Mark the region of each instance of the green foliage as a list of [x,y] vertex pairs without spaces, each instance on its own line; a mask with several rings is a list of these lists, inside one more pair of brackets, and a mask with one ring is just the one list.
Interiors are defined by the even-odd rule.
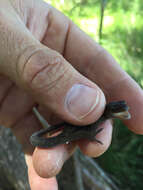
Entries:
[[142,190],[143,186],[142,182],[143,170],[142,157],[143,159],[143,146],[142,142],[143,138],[142,136],[136,135],[134,134],[125,127],[120,121],[116,121],[115,123],[112,143],[110,147],[107,152],[103,154],[100,158],[97,159],[99,163],[110,175],[118,185],[120,189],[129,190],[135,189],[140,190]]
[[[117,0],[119,1],[111,0],[51,0],[52,5],[58,8],[68,16],[82,29],[86,32],[94,39],[99,40],[99,30],[101,11],[101,3],[106,1],[106,5],[104,15],[104,19],[102,33],[102,39],[100,39],[100,44],[112,54],[121,66],[124,69],[143,87],[143,5],[142,0]],[[116,121],[116,126],[114,130],[112,144],[107,152],[102,156],[98,158],[98,161],[101,165],[114,179],[120,188],[120,189],[129,190],[133,189],[142,190],[143,188],[142,180],[143,172],[143,143],[142,145],[143,138],[142,136],[136,135],[127,129],[124,125]]]

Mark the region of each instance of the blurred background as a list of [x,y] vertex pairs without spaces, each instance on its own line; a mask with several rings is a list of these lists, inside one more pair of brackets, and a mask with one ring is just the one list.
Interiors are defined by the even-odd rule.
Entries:
[[[83,30],[110,52],[120,65],[125,70],[143,87],[143,5],[142,0],[117,0],[119,1],[111,0],[44,0],[49,3],[55,7],[60,10],[71,19]],[[108,151],[98,158],[96,160],[100,165],[108,174],[114,181],[120,189],[129,190],[135,189],[139,190],[143,190],[143,184],[142,180],[143,176],[143,137],[139,135],[134,134],[127,129],[121,122],[117,121],[115,124],[112,143]]]

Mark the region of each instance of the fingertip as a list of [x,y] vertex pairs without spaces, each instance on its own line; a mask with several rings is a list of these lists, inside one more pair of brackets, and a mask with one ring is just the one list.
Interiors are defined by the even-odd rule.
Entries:
[[64,163],[70,156],[74,150],[75,149],[75,145],[71,143],[72,144],[64,145],[60,145],[53,148],[44,149],[42,148],[36,148],[33,155],[33,163],[35,170],[38,174],[40,176],[44,178],[50,178],[57,175],[60,171]]
[[83,153],[84,154],[90,157],[97,157],[103,154],[109,147],[111,143],[112,133],[112,125],[110,120],[107,121],[99,127],[103,128],[103,129],[98,135],[97,133],[96,139],[102,142],[102,144],[99,143],[95,141],[83,140],[78,143],[78,144],[80,148]]
[[33,157],[33,161],[34,167],[39,176],[43,177],[44,178],[49,178],[57,175],[61,169],[63,165],[64,161],[67,156],[65,152],[65,154],[59,150],[61,150],[61,147],[56,147],[56,151],[52,149],[45,149],[37,148],[35,149]]
[[143,92],[142,88],[130,77],[125,75],[121,78],[122,79],[118,81],[110,88],[110,92],[108,92],[110,96],[110,99],[107,101],[121,100],[125,100],[130,109],[129,110],[129,111],[131,115],[131,119],[127,120],[124,121],[125,125],[132,131],[137,134],[143,134],[143,116],[142,118],[143,112]]
[[50,178],[48,179],[40,177],[36,172],[33,166],[32,160],[32,156],[28,155],[26,155],[25,158],[26,158],[26,162],[28,167],[28,174],[29,182],[31,189],[32,190],[58,190],[58,185],[55,177]]

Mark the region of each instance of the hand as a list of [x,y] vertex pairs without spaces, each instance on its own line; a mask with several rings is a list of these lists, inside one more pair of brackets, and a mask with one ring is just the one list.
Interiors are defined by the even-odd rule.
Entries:
[[29,181],[32,190],[43,189],[48,189],[53,190],[57,189],[57,184],[54,177],[60,170],[63,164],[73,152],[77,144],[85,155],[96,157],[100,155],[110,146],[112,131],[112,126],[109,120],[103,124],[104,130],[96,137],[103,142],[103,145],[85,140],[67,145],[63,145],[50,149],[44,149],[36,148],[33,155],[33,148],[29,142],[29,138],[33,132],[39,130],[41,126],[31,109],[36,106],[40,113],[46,118],[49,123],[53,123],[56,121],[64,120],[79,125],[83,125],[91,123],[97,120],[101,115],[104,109],[106,101],[121,100],[126,100],[130,108],[130,112],[132,116],[131,120],[125,121],[125,123],[130,129],[136,133],[143,134],[143,129],[142,125],[143,121],[142,117],[143,111],[143,93],[141,89],[133,79],[125,72],[120,67],[112,57],[101,47],[83,32],[67,18],[57,10],[42,1],[27,0],[23,1],[19,0],[0,0],[0,80],[1,84],[0,97],[1,104],[0,109],[0,124],[11,128],[13,132],[22,145],[26,156],[26,160],[28,167]]

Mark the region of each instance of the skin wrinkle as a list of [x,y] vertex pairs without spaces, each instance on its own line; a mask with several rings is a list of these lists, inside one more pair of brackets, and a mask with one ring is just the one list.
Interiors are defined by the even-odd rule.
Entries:
[[[14,48],[16,52],[15,54],[16,55],[17,53],[18,50],[19,52],[19,46],[17,42],[15,46],[16,47],[8,48],[8,52],[7,52],[9,56],[10,56],[13,50]],[[23,42],[22,45],[23,43],[23,48],[24,48],[29,45],[27,44],[28,43],[24,44],[24,40]],[[14,34],[9,35],[11,36],[13,42],[15,39],[15,37],[12,37]],[[20,44],[21,44],[21,43],[23,39],[17,39]],[[17,67],[18,61],[14,61],[17,62],[15,64],[16,68],[17,68],[19,67]],[[20,58],[17,56],[15,56],[15,60],[16,59]],[[6,44],[9,44],[9,41],[7,41]],[[17,73],[17,69],[16,69],[15,68],[15,72]],[[13,59],[13,57],[10,58],[12,59],[11,62]],[[16,73],[16,76],[18,75]],[[24,51],[23,49],[22,52]],[[12,70],[13,72],[13,67]]]
[[30,79],[26,79],[24,75],[25,75],[25,69],[28,63],[32,56],[34,56],[35,53],[36,55],[39,51],[43,50],[43,47],[39,48],[41,47],[37,47],[33,45],[29,45],[31,46],[26,47],[19,56],[17,60],[16,68],[16,72],[19,79],[22,75],[24,80],[27,84],[29,82],[33,76],[30,76]]
[[[69,54],[68,49],[69,49],[71,48],[67,46],[67,51],[66,49],[65,57],[79,72],[83,74],[87,74],[86,70],[87,71],[92,66],[91,61],[90,61],[93,56],[93,49],[87,53],[85,52],[84,51],[83,59],[80,60],[79,57],[79,53],[74,51],[75,50],[71,49],[71,52],[75,54],[74,55],[75,59],[73,60],[71,59],[72,53],[70,56],[70,52]],[[67,44],[73,43],[72,42],[73,39],[71,39],[72,34],[70,34],[74,31],[72,30],[78,30],[77,33],[79,33],[79,39],[80,37],[80,33],[82,37],[83,31],[81,30],[76,28],[76,26],[73,22],[70,30],[69,37],[69,38],[67,42]],[[95,42],[96,44],[96,51],[94,51],[94,56],[95,58],[101,54],[101,53],[104,54],[103,51],[104,49]],[[89,38],[88,40],[89,40],[88,44],[84,41],[80,42],[82,43],[81,46],[86,47],[86,49],[90,48],[92,46],[93,42],[93,40]],[[89,78],[91,76],[89,75],[83,75]],[[79,47],[78,47],[78,43],[77,46],[77,47],[74,48],[81,48]],[[94,60],[93,58],[92,62]],[[88,63],[88,68],[87,66]]]
[[[45,72],[46,68],[48,68],[49,64],[48,64],[46,65],[39,70],[37,70],[37,73],[36,71],[35,76],[34,74],[30,82],[31,84],[34,83],[34,80],[37,80],[39,74],[40,76],[42,72],[43,73],[44,70]],[[50,71],[48,71],[49,73],[52,68],[50,70],[48,69]],[[43,87],[42,88],[43,90]]]
[[47,35],[49,28],[51,28],[52,22],[52,12],[50,8],[47,15],[47,20],[48,20],[45,32],[42,39],[40,41],[43,45],[45,40],[45,39]]
[[[45,89],[49,89],[47,90],[50,91],[54,88],[52,87],[55,87],[56,84],[58,87],[58,82],[62,80],[60,79],[63,79],[65,72],[66,74],[66,69],[63,73],[63,74],[58,77],[53,81],[49,84],[44,86]],[[43,87],[42,88],[43,90]],[[57,97],[58,99],[58,96]]]
[[30,28],[31,22],[32,24],[33,18],[32,20],[33,11],[34,10],[30,9],[28,11],[26,22],[26,24],[25,24],[27,28],[31,31]]
[[[50,11],[48,11],[44,14],[46,14],[45,18],[44,18],[42,19],[41,20],[42,23],[43,21],[44,25],[44,29],[41,29],[41,31],[39,27],[39,29],[37,32],[38,33],[33,34],[35,37],[37,39],[41,42],[43,40],[43,36],[44,36],[49,25],[49,17]],[[37,25],[36,21],[37,21],[35,17],[36,22],[35,20],[35,26],[34,30],[35,29],[36,32]],[[45,23],[44,20],[44,19],[45,19]]]
[[[29,5],[29,7],[25,6],[26,5],[25,1],[27,0],[11,0],[11,3],[13,7],[17,13],[19,15],[20,15],[21,20],[23,21],[25,25],[36,38],[37,39],[41,42],[46,32],[46,30],[49,25],[49,23],[50,19],[48,19],[51,8],[50,6],[44,6],[46,7],[39,6],[37,8],[37,4],[33,0],[29,1],[29,0],[27,2]],[[44,27],[42,27],[42,33],[39,35],[35,35],[34,32],[35,31],[41,30],[41,27],[37,27],[36,24],[37,26],[37,16],[38,16],[40,20],[43,24],[40,23],[40,25],[44,26]],[[31,25],[35,25],[35,27],[33,31],[32,31]],[[39,16],[37,15],[37,11],[40,15]],[[45,13],[45,14],[42,13],[46,12]],[[40,3],[39,5],[41,5]],[[35,16],[36,14],[36,18]],[[39,21],[38,23],[39,25]],[[45,27],[45,31],[44,28]],[[47,21],[49,22],[46,22]]]
[[[44,40],[41,42],[45,45],[54,50],[55,50],[61,54],[63,54],[65,43],[66,35],[68,30],[69,20],[58,11],[57,11],[52,7],[50,7],[50,12],[49,21],[50,23],[47,29],[47,32],[45,36],[44,35]],[[56,17],[60,17],[59,22],[57,21]],[[58,36],[61,36],[59,39]],[[63,21],[60,20],[64,19],[63,20]],[[55,45],[56,43],[56,47]]]
[[[38,15],[37,15],[35,16],[34,12],[32,12],[32,10],[31,11],[31,15],[29,21],[30,22],[28,26],[28,28],[33,35],[37,40],[41,42],[43,38],[44,34],[45,35],[47,28],[49,25],[49,19],[48,21],[49,14],[49,10],[45,11],[46,10],[39,12],[41,11],[38,11]],[[41,27],[37,27],[37,16],[39,17],[39,19],[38,23],[40,26],[43,25],[42,29]],[[32,13],[33,13],[33,17],[32,14]]]
[[27,17],[28,13],[27,15],[27,9],[24,5],[23,0],[10,0],[10,2],[12,6],[19,16],[20,16],[21,20],[24,20],[22,21],[26,24]]
[[64,44],[63,53],[62,53],[64,57],[65,57],[67,46],[68,42],[67,44],[69,35],[70,34],[71,22],[69,20],[68,27],[65,37],[65,41],[63,42]]
[[[50,62],[50,63],[46,65],[45,69],[41,69],[41,72],[39,69],[38,71],[30,82],[33,87],[36,85],[36,90],[35,88],[33,89],[39,92],[43,91],[43,89],[45,89],[47,93],[48,92],[56,85],[58,89],[58,83],[60,83],[61,79],[63,79],[64,76],[65,78],[65,73],[68,73],[69,68],[68,67],[64,67],[64,65],[63,65],[60,57],[58,55],[56,59],[56,57],[54,58],[55,59],[51,58],[55,61],[51,61]],[[49,73],[49,79],[50,78],[51,78],[50,76],[57,76],[52,79],[54,80],[49,82],[51,83],[48,84],[43,81],[44,77],[44,71],[47,77],[48,75],[47,73]],[[41,81],[38,86],[36,81]],[[60,73],[58,75],[53,73],[58,73],[56,72]],[[47,71],[46,68],[48,68],[48,72]],[[55,65],[55,64],[57,64],[56,68]],[[30,69],[28,68],[28,70],[32,70]],[[53,69],[54,67],[54,71],[52,71]],[[41,80],[40,78],[41,76]]]
[[[61,78],[61,76],[62,78],[64,74],[59,74],[61,75],[57,77],[56,75],[57,71],[61,70],[60,68],[62,67],[63,68],[63,64],[61,59],[60,56],[57,56],[56,58],[55,56],[51,62],[50,60],[48,64],[45,64],[45,66],[39,70],[37,70],[37,71],[31,80],[31,83],[34,83],[34,80],[37,80],[39,74],[40,75],[46,71],[46,74],[48,69],[48,73],[52,73],[55,77],[56,78],[58,78],[53,81],[54,82],[55,82]],[[65,71],[64,71],[65,69],[62,69],[62,72],[65,73]],[[53,69],[54,67],[54,71],[53,73]]]

